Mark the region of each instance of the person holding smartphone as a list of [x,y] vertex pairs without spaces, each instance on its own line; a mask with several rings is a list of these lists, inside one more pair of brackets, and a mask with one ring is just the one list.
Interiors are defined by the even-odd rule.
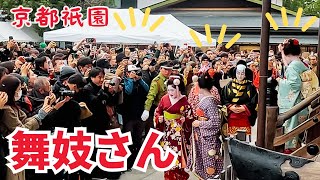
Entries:
[[132,153],[128,160],[128,169],[132,168],[134,160],[135,160],[142,144],[142,134],[145,126],[144,122],[140,120],[140,117],[143,112],[144,108],[144,103],[149,90],[149,85],[143,80],[141,76],[142,76],[141,69],[136,67],[135,65],[128,65],[125,75],[124,80],[124,101],[122,107],[127,113],[123,113],[124,127],[124,132],[131,132],[132,135],[133,145],[128,147]]

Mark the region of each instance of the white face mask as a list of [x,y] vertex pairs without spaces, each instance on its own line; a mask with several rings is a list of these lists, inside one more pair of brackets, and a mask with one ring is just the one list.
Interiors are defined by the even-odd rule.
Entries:
[[14,99],[16,101],[20,100],[22,96],[22,90],[21,90],[17,93],[19,94],[15,94]]

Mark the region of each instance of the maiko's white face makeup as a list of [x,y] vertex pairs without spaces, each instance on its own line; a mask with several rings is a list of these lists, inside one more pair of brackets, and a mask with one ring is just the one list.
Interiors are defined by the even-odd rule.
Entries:
[[168,95],[173,98],[177,98],[177,95],[176,88],[175,88],[171,85],[169,85],[167,89]]
[[245,76],[245,72],[236,72],[236,76],[237,80],[242,81],[244,80]]
[[246,66],[245,66],[241,64],[240,64],[238,65],[237,66],[236,73],[236,77],[238,81],[243,81],[245,78],[245,72]]

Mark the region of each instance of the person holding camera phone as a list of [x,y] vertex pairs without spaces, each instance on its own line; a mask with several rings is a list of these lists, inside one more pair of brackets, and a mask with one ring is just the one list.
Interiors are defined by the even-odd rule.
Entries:
[[81,74],[84,77],[88,77],[89,75],[89,73],[92,68],[92,60],[90,58],[86,57],[83,57],[79,59],[77,63],[77,70],[76,68],[77,73]]
[[[33,116],[28,118],[24,112],[18,108],[16,102],[21,98],[22,94],[21,85],[21,81],[17,77],[10,75],[6,75],[2,80],[0,84],[0,91],[7,93],[7,101],[2,109],[3,112],[1,120],[0,128],[0,132],[4,137],[10,134],[18,127],[25,128],[31,130],[37,130],[42,123],[42,122],[46,117],[53,109],[50,103],[49,97],[45,97],[44,104],[37,114]],[[8,168],[6,169],[2,169],[2,171],[7,171],[7,176],[6,176],[8,180],[21,179],[21,180],[25,179],[25,171],[15,174]]]
[[147,56],[143,58],[142,63],[142,65],[140,62],[140,66],[142,67],[141,73],[142,71],[142,79],[150,86],[152,79],[153,79],[158,75],[156,70],[155,67],[156,64],[154,59],[152,60],[150,60],[148,56]]
[[2,61],[14,60],[14,56],[16,55],[14,55],[16,52],[18,56],[22,56],[22,52],[20,48],[20,47],[16,41],[13,38],[9,40],[7,44],[6,50],[3,50],[4,54],[3,55],[7,57],[3,57]]
[[124,101],[121,108],[125,109],[126,113],[123,113],[124,125],[124,132],[131,132],[132,135],[133,145],[128,147],[132,153],[128,160],[128,169],[131,169],[134,161],[142,145],[142,134],[144,129],[145,123],[139,119],[144,109],[144,103],[149,90],[149,86],[147,84],[142,78],[141,69],[136,67],[135,65],[128,65],[126,71],[126,75],[124,78]]
[[175,59],[174,54],[174,52],[172,47],[170,43],[163,43],[159,44],[159,45],[155,53],[155,58],[160,58],[158,57],[162,54],[166,55],[169,59],[167,60],[173,60]]

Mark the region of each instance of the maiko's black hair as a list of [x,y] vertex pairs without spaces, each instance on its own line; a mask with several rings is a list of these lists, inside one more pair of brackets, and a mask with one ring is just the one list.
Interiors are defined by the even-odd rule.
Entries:
[[296,39],[291,38],[290,40],[289,38],[287,42],[283,44],[284,48],[283,51],[284,49],[284,54],[286,55],[290,55],[299,56],[301,54],[301,50],[299,41]]
[[[215,79],[213,74],[212,78],[209,73],[210,69],[208,70],[203,74],[200,77],[198,81],[199,87],[202,89],[206,89],[210,91],[214,85]],[[211,72],[213,70],[212,68]]]

